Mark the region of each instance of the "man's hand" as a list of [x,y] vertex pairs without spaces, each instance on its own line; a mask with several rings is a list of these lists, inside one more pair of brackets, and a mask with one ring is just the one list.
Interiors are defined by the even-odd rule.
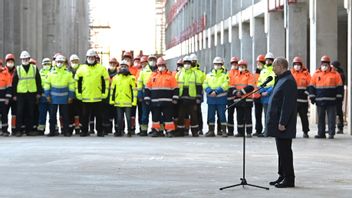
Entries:
[[50,103],[51,103],[51,97],[47,97],[47,102]]
[[209,94],[211,95],[209,96],[216,97],[216,95],[217,95],[215,91],[213,91]]
[[268,95],[268,92],[262,92],[261,95],[264,96],[264,97]]
[[279,124],[278,127],[279,131],[283,131],[282,132],[286,130],[286,127],[283,125]]
[[68,99],[68,104],[72,104],[73,103],[73,99],[71,98]]

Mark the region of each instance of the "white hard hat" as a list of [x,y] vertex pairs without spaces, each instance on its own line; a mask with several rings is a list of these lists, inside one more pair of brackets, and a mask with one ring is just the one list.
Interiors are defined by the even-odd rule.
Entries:
[[93,49],[89,49],[86,54],[87,57],[96,57],[97,56],[97,52]]
[[20,55],[20,59],[26,59],[31,57],[29,53],[27,52],[29,51],[22,51]]
[[72,54],[70,57],[70,62],[72,62],[74,60],[80,60],[80,59],[76,54]]
[[195,54],[191,54],[190,57],[192,61],[198,61],[197,55]]
[[192,60],[190,56],[186,56],[183,58],[183,62],[192,62]]
[[213,64],[223,64],[224,63],[222,58],[220,57],[215,57],[213,61]]
[[128,64],[129,63],[125,60],[123,60],[120,62],[120,66],[125,65],[127,66]]
[[44,58],[42,61],[42,65],[47,64],[45,63],[50,63],[51,65],[51,61],[50,58]]
[[57,62],[61,61],[64,62],[66,61],[66,58],[62,55],[58,55],[55,60]]
[[274,53],[269,52],[265,55],[265,59],[275,59],[274,55],[272,54]]

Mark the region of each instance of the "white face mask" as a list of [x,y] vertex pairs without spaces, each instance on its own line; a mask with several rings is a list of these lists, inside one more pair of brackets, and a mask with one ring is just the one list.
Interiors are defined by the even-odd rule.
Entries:
[[137,67],[139,67],[139,63],[138,62],[134,62],[134,66]]
[[155,61],[150,61],[148,62],[150,66],[155,66],[156,61],[155,63]]
[[93,64],[95,61],[95,59],[93,59],[87,58],[87,63],[89,64]]
[[214,65],[214,69],[217,70],[221,69],[223,67],[219,65]]
[[29,63],[29,61],[27,60],[23,60],[21,61],[22,65],[28,65]]
[[191,64],[184,64],[184,68],[187,70],[191,68]]
[[9,62],[6,64],[8,68],[13,68],[14,67],[14,63],[13,62]]
[[62,63],[56,63],[56,66],[59,68],[63,67],[65,65]]
[[158,67],[158,71],[160,71],[161,72],[166,70],[166,68],[164,67]]
[[322,65],[321,68],[322,71],[327,71],[328,70],[328,66]]
[[235,70],[239,68],[238,67],[237,65],[232,65],[231,68],[231,70]]
[[71,67],[74,69],[77,69],[79,65],[80,64],[77,64],[71,63]]
[[301,70],[301,66],[299,65],[294,65],[294,70],[296,71],[300,71]]
[[50,69],[50,65],[43,65],[43,69],[46,70]]
[[238,70],[241,72],[247,70],[243,67],[239,67]]
[[116,67],[115,66],[111,66],[110,64],[109,69],[111,71],[117,70],[116,69]]

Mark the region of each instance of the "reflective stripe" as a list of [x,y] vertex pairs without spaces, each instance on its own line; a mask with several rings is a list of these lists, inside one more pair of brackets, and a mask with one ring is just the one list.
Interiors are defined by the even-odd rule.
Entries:
[[155,102],[172,102],[172,99],[168,98],[160,98],[158,99],[153,99],[150,101]]
[[306,90],[308,88],[306,87],[297,87],[298,90]]
[[192,127],[192,125],[189,127],[194,128],[198,128],[200,126],[198,125],[193,125]]
[[9,99],[4,98],[0,98],[0,102],[8,101]]
[[150,100],[152,98],[148,97],[144,97],[145,100]]
[[176,88],[162,87],[159,87],[155,88],[148,88],[151,90],[173,90]]
[[243,125],[239,125],[238,123],[237,127],[239,128],[243,128],[245,126]]
[[312,97],[316,97],[316,95],[312,94],[310,94],[309,97],[311,98]]
[[317,87],[315,86],[316,89],[331,89],[329,88],[333,89],[331,88],[337,88],[337,86],[321,86]]
[[230,127],[234,127],[234,124],[227,123],[227,126]]
[[297,102],[301,102],[305,103],[309,101],[306,99],[297,99]]
[[67,96],[68,94],[68,92],[61,92],[63,93],[55,92],[54,92],[49,93],[53,96]]
[[337,94],[336,97],[342,97],[342,95],[341,94]]
[[337,99],[334,97],[319,97],[321,98],[316,98],[316,101],[322,101],[324,100],[333,101]]
[[182,125],[183,126],[179,125],[178,124],[177,128],[184,129],[186,127]]
[[252,127],[252,124],[247,124],[244,126],[248,127]]

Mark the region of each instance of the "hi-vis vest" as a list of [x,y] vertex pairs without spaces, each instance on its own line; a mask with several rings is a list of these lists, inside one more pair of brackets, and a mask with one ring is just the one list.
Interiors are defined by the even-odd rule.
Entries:
[[18,77],[17,92],[18,93],[33,93],[37,92],[36,79],[35,81],[36,73],[36,68],[35,66],[31,64],[29,67],[29,69],[27,73],[21,64],[19,67],[18,65],[16,69]]

